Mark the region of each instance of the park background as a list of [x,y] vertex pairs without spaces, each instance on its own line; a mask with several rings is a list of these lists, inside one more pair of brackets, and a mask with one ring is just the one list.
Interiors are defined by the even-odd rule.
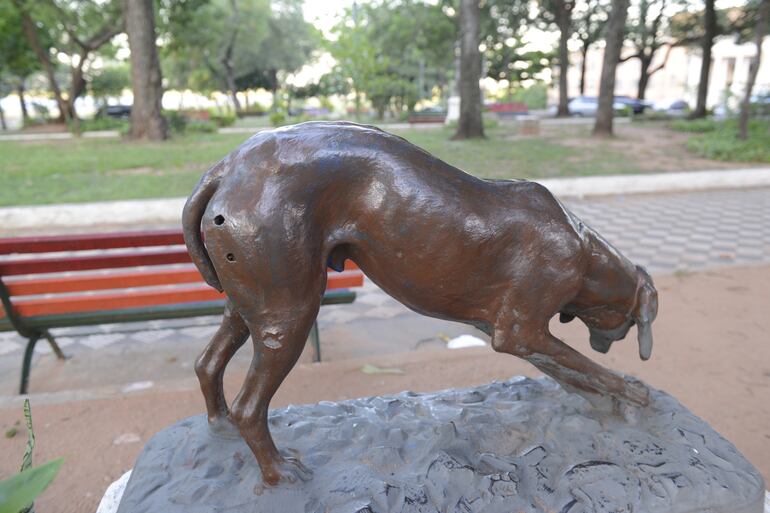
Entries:
[[[608,356],[592,352],[580,326],[553,327],[573,347],[605,366],[637,376],[670,393],[728,438],[770,479],[770,346],[767,342],[770,259],[770,0],[372,0],[0,0],[0,237],[177,228],[182,203],[204,171],[256,132],[309,120],[349,120],[376,125],[401,136],[463,170],[483,178],[526,178],[544,181],[573,210],[633,260],[651,270],[662,295],[653,360],[639,363],[633,343],[617,344]],[[30,392],[38,442],[35,464],[64,455],[63,471],[37,502],[39,511],[94,511],[107,485],[130,468],[143,444],[160,428],[204,408],[191,366],[217,326],[218,318],[57,330],[57,340],[72,358],[61,363],[44,343],[36,348]],[[353,304],[324,307],[319,316],[324,360],[314,364],[308,350],[272,406],[381,394],[468,386],[537,372],[524,362],[493,353],[489,347],[450,349],[452,340],[471,334],[488,347],[488,339],[470,327],[418,317],[367,281]],[[24,340],[12,331],[0,335],[0,478],[17,473],[25,442],[21,397],[16,394]],[[247,348],[238,354],[225,380],[229,397],[236,392],[250,361]]]

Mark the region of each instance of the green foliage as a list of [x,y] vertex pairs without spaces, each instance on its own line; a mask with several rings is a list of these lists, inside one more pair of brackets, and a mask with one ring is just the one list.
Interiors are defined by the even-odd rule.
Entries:
[[181,134],[185,132],[188,122],[188,118],[178,111],[169,110],[163,112],[163,115],[166,120],[168,124],[169,131],[174,134]]
[[700,133],[690,138],[687,143],[688,149],[703,157],[722,161],[770,163],[770,120],[753,120],[749,122],[749,136],[746,140],[738,139],[737,134],[736,122],[731,120],[724,122],[717,122],[714,128]]
[[228,127],[233,125],[236,120],[236,116],[233,114],[224,114],[214,113],[216,114],[211,114],[210,119],[214,123],[216,127]]
[[117,97],[121,95],[123,90],[130,87],[130,74],[129,67],[125,65],[112,65],[96,70],[91,73],[90,89],[92,95],[99,101],[106,102],[107,97]]
[[195,2],[195,9],[171,7],[167,10],[165,25],[167,29],[168,44],[162,49],[163,61],[167,65],[166,74],[173,86],[182,89],[191,89],[205,91],[228,90],[227,77],[227,65],[231,66],[241,74],[247,74],[254,69],[253,61],[255,53],[268,34],[269,0],[209,0],[204,2]]
[[91,119],[80,120],[80,131],[88,131],[118,130],[121,131],[129,127],[130,124],[128,120],[115,118],[106,116],[102,116]]
[[517,89],[510,97],[510,101],[515,102],[524,103],[530,109],[544,109],[547,104],[547,86],[542,83],[537,83],[529,87]]
[[281,110],[275,110],[274,112],[270,113],[269,118],[271,126],[277,127],[282,126],[286,124],[286,114]]
[[705,118],[703,119],[688,120],[684,119],[675,120],[671,124],[671,128],[675,130],[683,132],[700,133],[713,132],[720,128],[723,123],[712,119]]
[[190,133],[214,133],[217,131],[218,127],[216,123],[210,120],[204,120],[192,119],[187,121],[185,128],[185,132]]
[[22,472],[30,468],[32,463],[32,457],[35,445],[35,437],[32,423],[31,408],[29,398],[25,399],[23,409],[28,438],[26,444],[21,467]]
[[18,11],[12,4],[10,0],[0,0],[0,77],[6,76],[17,78],[23,78],[40,69],[40,64],[36,56],[30,47],[22,30],[21,19]]
[[32,468],[32,456],[35,445],[35,437],[32,422],[30,403],[29,399],[25,399],[24,406],[24,415],[28,438],[22,461],[20,473],[0,482],[0,513],[28,513],[34,510],[32,505],[36,497],[43,492],[57,474],[63,462],[62,457],[37,467]]
[[0,513],[18,513],[27,509],[41,492],[51,483],[59,471],[64,459],[60,458],[39,466],[27,469],[11,477],[0,482]]
[[356,106],[358,111],[363,94],[370,101],[380,117],[388,110],[399,112],[404,110],[411,111],[420,99],[429,97],[435,88],[444,89],[448,83],[449,71],[453,63],[456,28],[454,23],[441,6],[410,0],[382,0],[353,7],[334,29],[335,40],[328,42],[328,49],[337,61],[338,67],[326,82],[342,93],[340,77],[345,77],[356,94]]

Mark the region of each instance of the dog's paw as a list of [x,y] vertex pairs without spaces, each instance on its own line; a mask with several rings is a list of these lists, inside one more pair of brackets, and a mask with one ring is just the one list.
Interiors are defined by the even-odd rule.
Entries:
[[299,481],[307,481],[312,478],[313,472],[302,464],[300,460],[292,457],[286,457],[271,462],[270,465],[262,469],[263,473],[263,480],[266,485],[273,486],[282,483],[295,483]]

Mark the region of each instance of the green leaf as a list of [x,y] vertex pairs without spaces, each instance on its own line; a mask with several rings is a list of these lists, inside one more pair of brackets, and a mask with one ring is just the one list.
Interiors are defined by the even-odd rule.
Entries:
[[379,367],[370,364],[366,364],[361,368],[361,372],[368,374],[404,374],[404,370],[397,368],[383,368]]
[[21,470],[22,472],[30,468],[32,463],[32,455],[35,445],[35,438],[32,424],[31,409],[29,399],[25,399],[24,406],[24,416],[28,435],[28,439],[22,463]]
[[0,482],[0,513],[17,513],[32,504],[35,498],[44,491],[57,474],[63,462],[63,458],[59,458],[42,465],[28,469],[7,479]]

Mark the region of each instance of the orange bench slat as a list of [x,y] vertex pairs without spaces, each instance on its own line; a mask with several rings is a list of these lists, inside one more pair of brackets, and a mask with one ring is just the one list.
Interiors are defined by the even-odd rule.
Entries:
[[[22,296],[116,289],[172,285],[202,282],[202,277],[195,266],[191,264],[180,268],[168,269],[155,269],[124,271],[115,271],[107,274],[79,273],[70,276],[25,278],[13,277],[3,280],[11,297]],[[339,274],[330,270],[329,275],[330,281]],[[355,272],[354,269],[346,272]]]
[[[91,294],[67,294],[44,298],[14,299],[12,303],[17,314],[24,317],[111,310],[149,306],[215,300],[225,296],[203,283],[187,286],[171,288],[167,290],[137,290]],[[363,274],[358,272],[329,273],[327,284],[327,289],[334,289],[358,287],[363,285]]]

